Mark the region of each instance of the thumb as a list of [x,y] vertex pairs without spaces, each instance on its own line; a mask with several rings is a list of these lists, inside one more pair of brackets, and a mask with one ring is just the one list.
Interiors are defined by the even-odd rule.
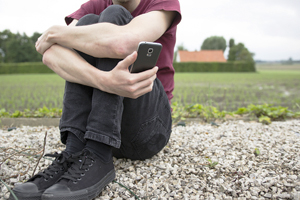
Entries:
[[118,67],[121,69],[125,69],[127,70],[130,65],[134,63],[137,57],[137,53],[135,50],[133,53],[129,55],[121,61],[119,62]]

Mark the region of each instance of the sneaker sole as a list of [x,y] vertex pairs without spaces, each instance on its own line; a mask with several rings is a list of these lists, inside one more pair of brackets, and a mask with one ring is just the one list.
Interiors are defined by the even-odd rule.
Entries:
[[115,170],[112,170],[102,179],[96,184],[90,187],[80,190],[72,192],[69,194],[63,193],[49,194],[45,193],[43,194],[41,199],[44,200],[58,200],[56,199],[63,200],[90,200],[98,196],[102,191],[105,186],[106,186],[115,179]]
[[[42,195],[42,193],[38,195],[34,195],[34,196],[31,194],[24,195],[24,193],[20,194],[19,195],[17,191],[13,191],[16,197],[20,200],[40,200]],[[14,196],[11,194],[10,195],[8,199],[9,200],[15,200]]]

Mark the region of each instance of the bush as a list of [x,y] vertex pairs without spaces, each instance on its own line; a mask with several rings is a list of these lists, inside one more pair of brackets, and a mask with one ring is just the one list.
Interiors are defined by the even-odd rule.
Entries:
[[237,61],[233,62],[181,62],[183,63],[174,62],[173,65],[176,72],[256,72],[255,63],[250,62],[246,62]]
[[26,74],[31,73],[29,74],[40,73],[54,73],[54,72],[41,62],[28,62],[24,63],[0,63],[0,74]]
[[[174,62],[173,65],[176,72],[256,72],[255,63],[238,61],[232,62],[186,62],[180,63]],[[55,73],[41,62],[28,62],[26,63],[0,63],[0,74],[29,74],[40,73]]]

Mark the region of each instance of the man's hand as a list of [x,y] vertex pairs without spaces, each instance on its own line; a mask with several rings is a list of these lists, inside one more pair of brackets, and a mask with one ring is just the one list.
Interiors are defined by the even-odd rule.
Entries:
[[42,34],[38,39],[35,44],[36,49],[39,53],[43,55],[45,51],[49,49],[49,48],[55,43],[51,41],[51,35],[53,35],[53,34],[58,28],[58,26],[53,26],[51,27]]
[[130,73],[128,69],[131,64],[136,60],[137,56],[137,52],[135,50],[131,55],[127,56],[124,60],[120,61],[114,69],[109,72],[107,77],[105,86],[103,85],[105,92],[116,94],[120,96],[127,97],[135,99],[151,91],[153,87],[153,81],[155,80],[157,71],[158,71],[158,67],[153,67],[155,68],[139,73]]

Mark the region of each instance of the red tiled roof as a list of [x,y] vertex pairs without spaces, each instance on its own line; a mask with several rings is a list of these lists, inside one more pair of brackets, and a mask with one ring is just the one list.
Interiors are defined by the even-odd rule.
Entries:
[[226,60],[225,58],[222,50],[202,50],[200,51],[196,51],[192,52],[188,51],[178,51],[179,61],[180,62],[226,62]]

